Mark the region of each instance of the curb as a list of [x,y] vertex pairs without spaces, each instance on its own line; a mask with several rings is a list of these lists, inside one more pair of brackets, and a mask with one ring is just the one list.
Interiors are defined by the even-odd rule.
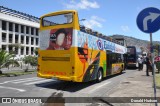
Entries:
[[5,77],[15,77],[25,75],[36,73],[36,70],[35,72],[27,73],[15,74],[8,74],[0,76],[0,78]]
[[[160,84],[158,82],[160,79],[160,74],[156,74],[155,76],[156,84],[156,88],[159,89],[160,89]],[[158,87],[157,85],[158,83]]]

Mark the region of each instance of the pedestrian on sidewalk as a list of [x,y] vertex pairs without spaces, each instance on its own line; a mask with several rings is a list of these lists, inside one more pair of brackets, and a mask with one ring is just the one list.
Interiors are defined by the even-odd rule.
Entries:
[[149,76],[149,70],[151,70],[152,72],[152,76],[153,74],[153,73],[151,62],[148,56],[146,58],[146,63],[145,61],[146,65],[146,76]]
[[142,61],[142,65],[141,70],[143,70],[143,66],[145,62],[145,57],[143,56],[141,57]]
[[138,69],[139,71],[142,70],[142,58],[140,56],[138,59]]

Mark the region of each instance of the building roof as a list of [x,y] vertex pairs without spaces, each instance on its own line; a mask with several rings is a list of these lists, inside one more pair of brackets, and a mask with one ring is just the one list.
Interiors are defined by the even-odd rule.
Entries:
[[39,19],[40,20],[39,18],[25,13],[14,10],[10,9],[6,7],[0,6],[0,13],[6,14],[12,16],[26,20],[38,23],[40,23]]

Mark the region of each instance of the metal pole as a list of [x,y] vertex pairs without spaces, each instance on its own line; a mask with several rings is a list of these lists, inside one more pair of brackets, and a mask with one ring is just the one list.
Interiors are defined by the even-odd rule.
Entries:
[[[154,63],[154,59],[153,48],[152,37],[152,33],[150,33],[150,43],[151,51],[150,49],[151,53],[151,57],[152,65],[152,69],[153,73],[152,71],[153,75],[153,80],[154,94],[154,99],[157,100],[156,95],[156,87],[155,78],[155,74]],[[155,102],[155,106],[158,106],[157,102]]]

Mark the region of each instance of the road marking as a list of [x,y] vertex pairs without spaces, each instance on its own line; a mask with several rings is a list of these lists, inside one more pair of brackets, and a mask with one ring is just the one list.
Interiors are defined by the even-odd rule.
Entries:
[[11,82],[24,80],[38,78],[36,77],[33,77],[29,78],[22,79],[12,80],[6,81],[2,83],[0,83],[1,84],[3,84]]
[[108,81],[105,83],[100,85],[96,84],[93,88],[93,89],[88,92],[91,93],[104,86],[112,82]]
[[34,78],[36,79],[30,79],[21,81],[13,82],[10,83],[17,83],[15,84],[19,83],[32,81],[39,80],[41,79],[39,78]]
[[23,84],[26,85],[28,85],[35,84],[43,82],[51,81],[55,81],[52,79],[47,79],[45,80],[38,81],[27,83]]
[[21,89],[10,87],[0,86],[0,88],[9,89],[13,90],[17,90],[21,92],[25,92],[27,90]]

